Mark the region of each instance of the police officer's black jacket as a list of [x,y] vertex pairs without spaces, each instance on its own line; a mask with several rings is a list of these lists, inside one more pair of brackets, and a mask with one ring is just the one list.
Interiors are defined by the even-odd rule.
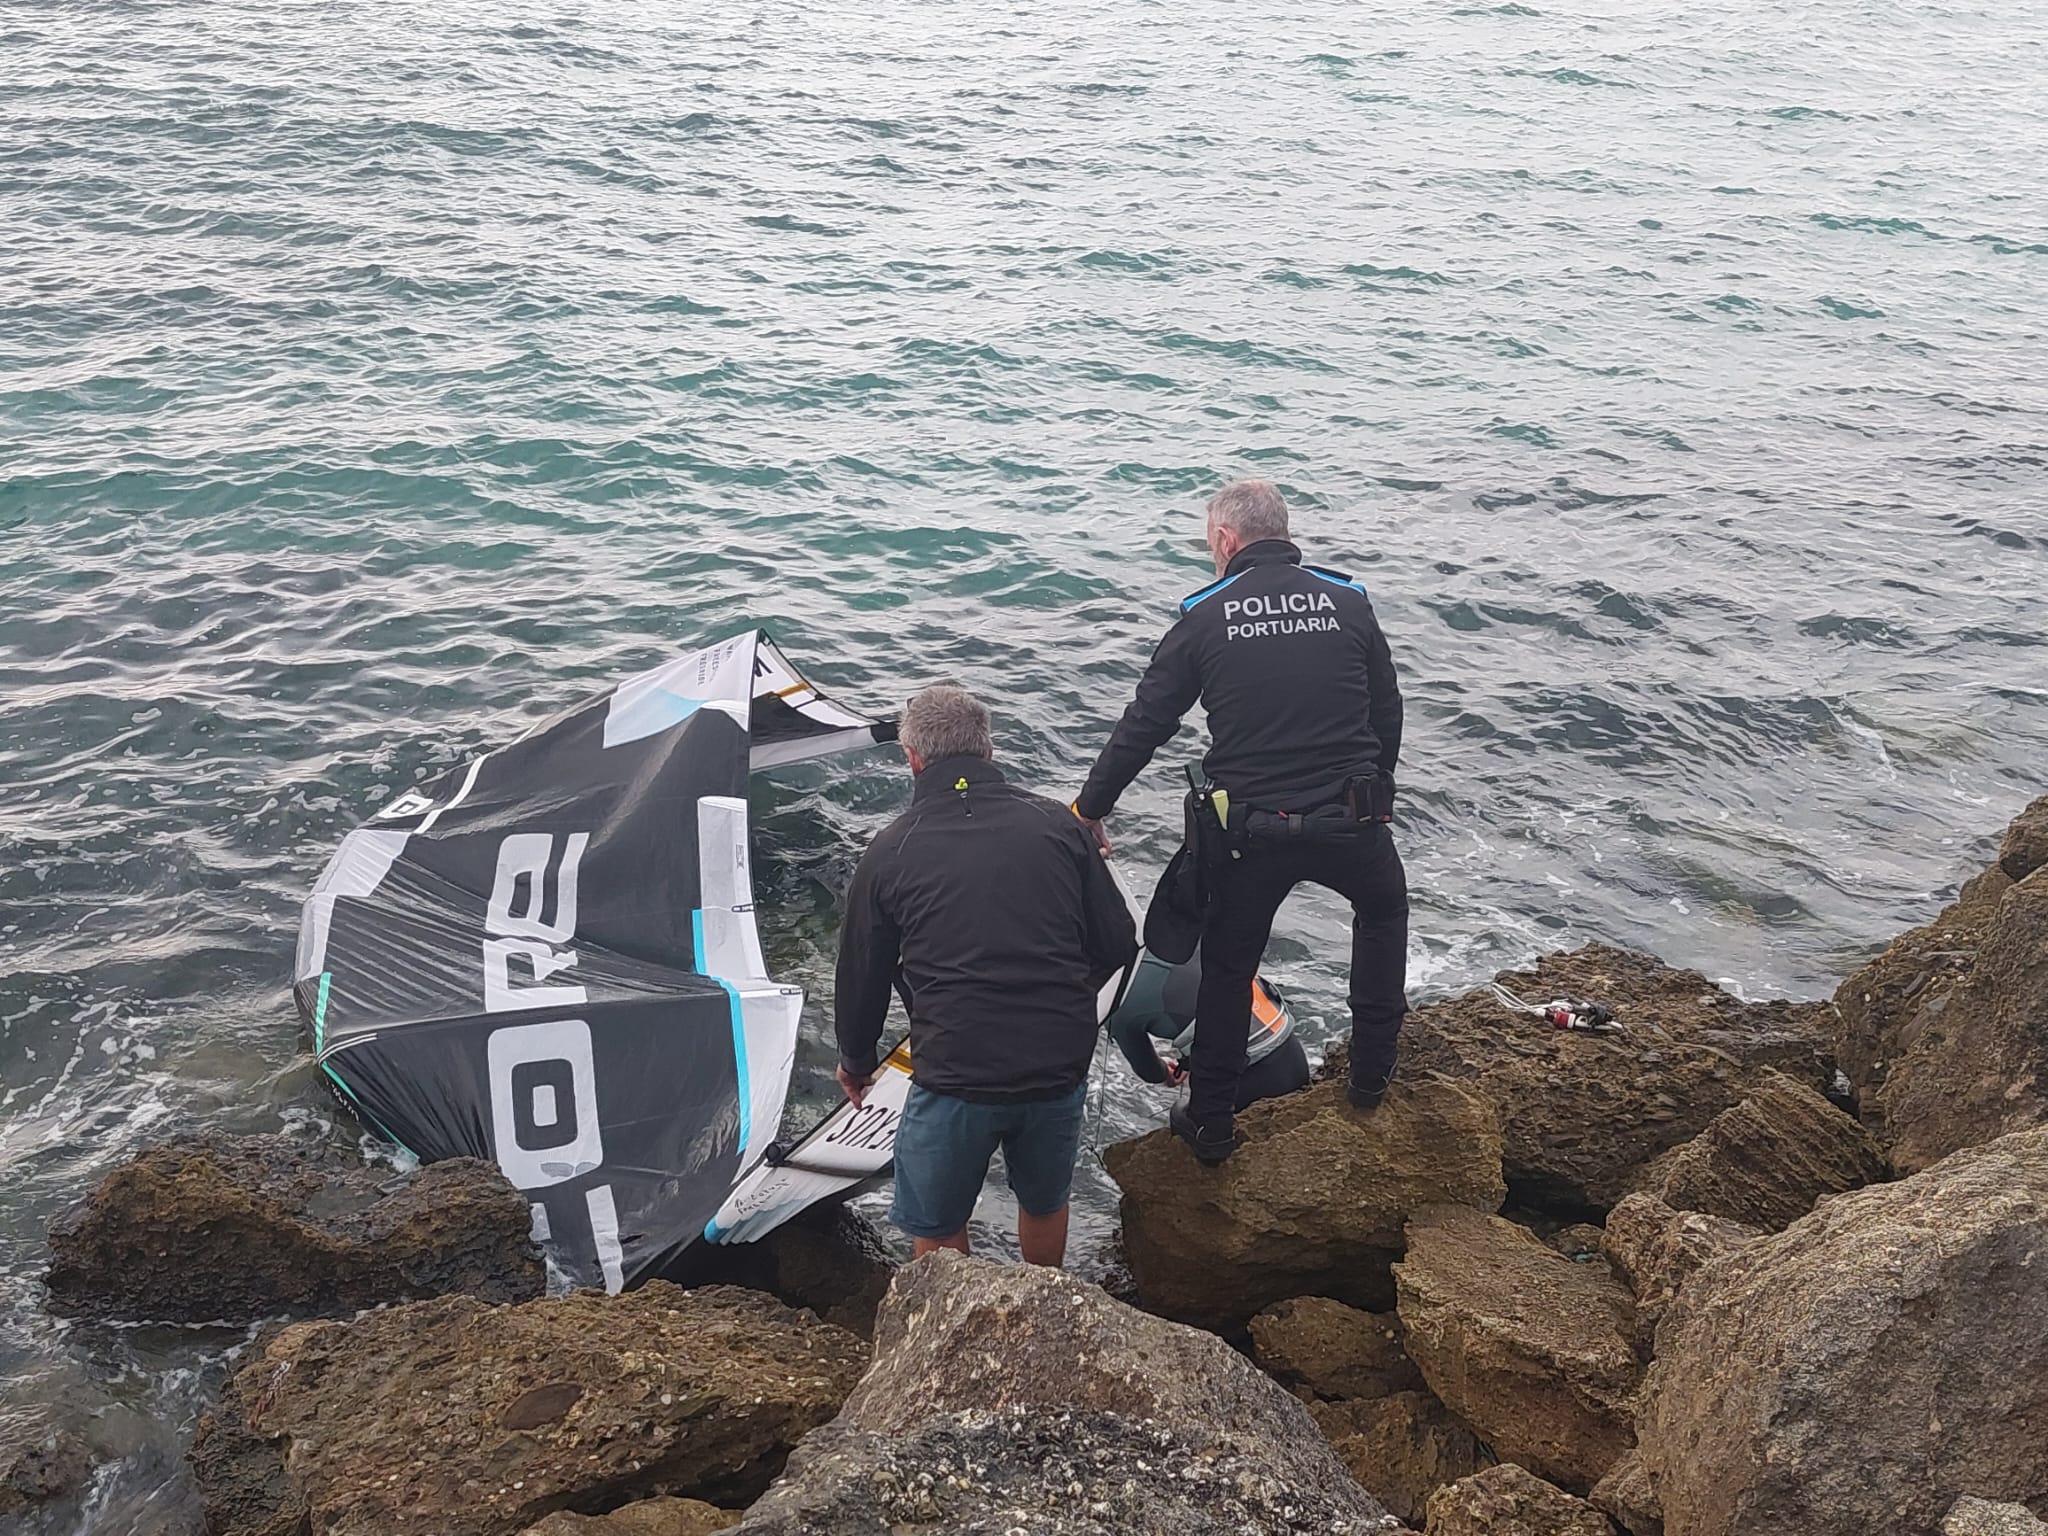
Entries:
[[1198,698],[1206,709],[1213,743],[1203,763],[1208,777],[1241,804],[1274,811],[1309,811],[1340,800],[1346,780],[1375,769],[1391,778],[1398,759],[1404,710],[1389,649],[1363,586],[1347,577],[1301,564],[1301,552],[1286,540],[1265,540],[1238,551],[1220,580],[1184,599],[1179,620],[1160,643],[1130,705],[1091,772],[1075,807],[1082,815],[1100,819],[1160,747],[1177,733],[1183,717]]
[[892,989],[900,983],[910,1020],[913,1079],[927,1089],[971,1100],[995,1102],[1048,1098],[1073,1090],[1087,1075],[1098,1032],[1098,993],[1105,980],[1130,962],[1137,948],[1134,918],[1086,830],[1065,806],[1010,785],[994,765],[977,757],[953,757],[927,766],[917,779],[911,808],[879,835],[858,864],[850,889],[837,966],[836,1030],[842,1065],[857,1077],[873,1073]]

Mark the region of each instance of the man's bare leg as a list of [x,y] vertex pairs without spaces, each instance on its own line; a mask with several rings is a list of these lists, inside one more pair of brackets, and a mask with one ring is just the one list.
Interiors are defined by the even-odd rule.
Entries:
[[[921,1258],[937,1250],[944,1249],[964,1254],[969,1252],[968,1229],[964,1226],[952,1235],[941,1239],[913,1238],[913,1248],[914,1258]],[[1062,1238],[1064,1235],[1064,1219],[1062,1225]]]
[[1022,1256],[1027,1263],[1057,1268],[1062,1265],[1067,1241],[1069,1224],[1069,1206],[1063,1206],[1055,1212],[1041,1217],[1019,1209],[1018,1218],[1019,1242]]

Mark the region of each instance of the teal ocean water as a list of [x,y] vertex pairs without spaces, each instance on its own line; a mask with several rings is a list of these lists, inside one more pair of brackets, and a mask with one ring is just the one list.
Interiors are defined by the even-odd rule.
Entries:
[[[40,1314],[36,1278],[47,1219],[141,1141],[197,1123],[353,1138],[308,1073],[284,990],[300,898],[339,836],[385,799],[617,674],[757,622],[851,702],[884,709],[929,679],[959,678],[994,701],[1006,756],[1028,781],[1071,793],[1180,595],[1203,580],[1200,500],[1224,475],[1262,473],[1286,487],[1311,554],[1368,582],[1408,683],[1403,842],[1417,894],[1411,978],[1424,997],[1591,937],[1648,947],[1746,991],[1814,995],[1941,898],[2048,776],[2048,97],[2048,14],[2033,6],[1864,0],[1686,9],[1621,0],[1411,4],[765,4],[743,7],[8,0],[0,16],[0,1363],[11,1398],[96,1405],[112,1462],[90,1492],[28,1528],[115,1533],[195,1529],[176,1463],[195,1411],[243,1336],[59,1328]],[[793,772],[757,791],[758,863],[771,959],[814,989],[801,1094],[820,1103],[836,896],[864,839],[904,801],[901,771],[879,757]],[[1305,895],[1284,915],[1271,958],[1318,1041],[1340,1029],[1343,914]],[[1175,836],[1165,759],[1119,818],[1128,877],[1147,883]],[[1112,1074],[1104,1135],[1148,1124],[1161,1102]],[[1081,1247],[1113,1223],[1107,1182],[1083,1170]]]

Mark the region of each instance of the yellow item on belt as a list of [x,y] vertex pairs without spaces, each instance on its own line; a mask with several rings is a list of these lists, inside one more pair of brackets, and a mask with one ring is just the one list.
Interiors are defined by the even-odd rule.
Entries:
[[1218,789],[1212,792],[1211,801],[1219,821],[1223,826],[1228,827],[1229,796],[1228,790]]

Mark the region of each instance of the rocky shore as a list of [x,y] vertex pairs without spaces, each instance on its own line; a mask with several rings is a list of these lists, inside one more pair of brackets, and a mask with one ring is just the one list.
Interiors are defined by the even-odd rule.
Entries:
[[[267,1322],[196,1434],[188,1459],[210,1536],[678,1536],[724,1529],[767,1536],[907,1536],[915,1532],[1210,1536],[1413,1531],[1468,1536],[2048,1536],[2048,894],[2048,797],[2014,822],[1995,864],[1821,1003],[1750,1003],[1646,956],[1593,945],[1501,978],[1523,996],[1592,996],[1616,1009],[1619,1034],[1560,1033],[1507,1012],[1484,990],[1418,1010],[1408,1023],[1401,1076],[1381,1110],[1361,1115],[1328,1080],[1246,1113],[1240,1153],[1209,1170],[1161,1131],[1110,1149],[1135,1306],[1067,1276],[940,1255],[899,1270],[853,1217],[828,1212],[628,1294],[547,1296],[523,1201],[486,1164],[444,1163],[395,1180],[280,1138],[194,1138],[157,1148],[111,1176],[52,1231],[48,1306],[108,1321]],[[0,1519],[78,1488],[97,1453],[89,1428],[0,1417]]]

